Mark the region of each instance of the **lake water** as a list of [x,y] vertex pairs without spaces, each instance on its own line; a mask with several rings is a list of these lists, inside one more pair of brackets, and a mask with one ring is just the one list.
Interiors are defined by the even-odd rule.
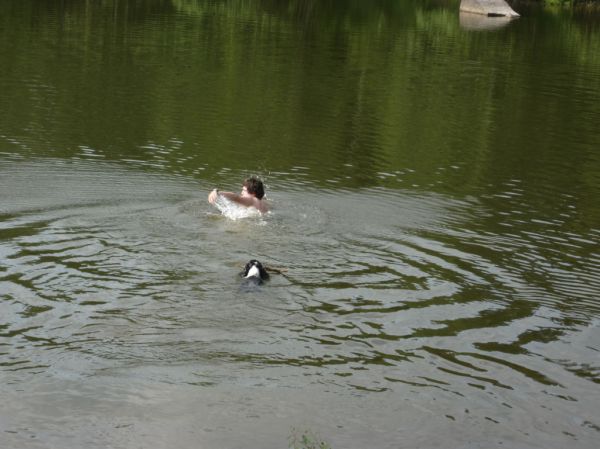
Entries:
[[[523,17],[509,23],[484,21],[458,14],[458,1],[163,1],[3,0],[0,9],[0,448],[286,448],[289,439],[306,433],[336,449],[389,448],[596,448],[600,433],[600,27],[597,15],[514,4]],[[273,211],[262,217],[228,220],[205,201],[212,187],[239,192],[243,178],[254,174],[264,179]],[[252,258],[285,271],[257,290],[240,289],[239,271]]]

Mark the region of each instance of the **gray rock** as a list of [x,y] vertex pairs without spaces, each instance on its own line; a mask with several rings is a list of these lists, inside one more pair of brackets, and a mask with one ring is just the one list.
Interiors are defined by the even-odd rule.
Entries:
[[506,17],[519,17],[519,14],[514,11],[504,0],[461,0],[460,9],[461,12],[465,12],[489,16]]

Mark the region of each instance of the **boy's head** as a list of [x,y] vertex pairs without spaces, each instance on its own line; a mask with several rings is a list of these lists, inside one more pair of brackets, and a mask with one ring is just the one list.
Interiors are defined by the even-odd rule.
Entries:
[[248,193],[254,195],[257,199],[262,199],[264,195],[264,187],[262,181],[255,177],[247,178],[243,183],[243,187],[246,189]]

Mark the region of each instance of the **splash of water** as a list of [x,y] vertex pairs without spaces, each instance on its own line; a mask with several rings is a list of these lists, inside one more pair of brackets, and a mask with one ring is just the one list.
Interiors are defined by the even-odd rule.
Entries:
[[242,206],[228,199],[219,193],[216,200],[214,204],[224,216],[232,220],[236,220],[251,217],[256,217],[261,215],[259,211],[253,207],[248,207]]

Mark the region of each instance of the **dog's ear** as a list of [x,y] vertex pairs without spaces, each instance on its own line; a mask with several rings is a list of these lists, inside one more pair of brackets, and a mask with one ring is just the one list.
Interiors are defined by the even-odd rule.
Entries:
[[267,280],[265,279],[269,279],[269,275],[265,268],[261,265],[259,265],[259,270],[261,278]]
[[244,267],[243,271],[239,274],[243,277],[245,277],[248,273],[248,272],[252,265],[252,261],[249,261]]

